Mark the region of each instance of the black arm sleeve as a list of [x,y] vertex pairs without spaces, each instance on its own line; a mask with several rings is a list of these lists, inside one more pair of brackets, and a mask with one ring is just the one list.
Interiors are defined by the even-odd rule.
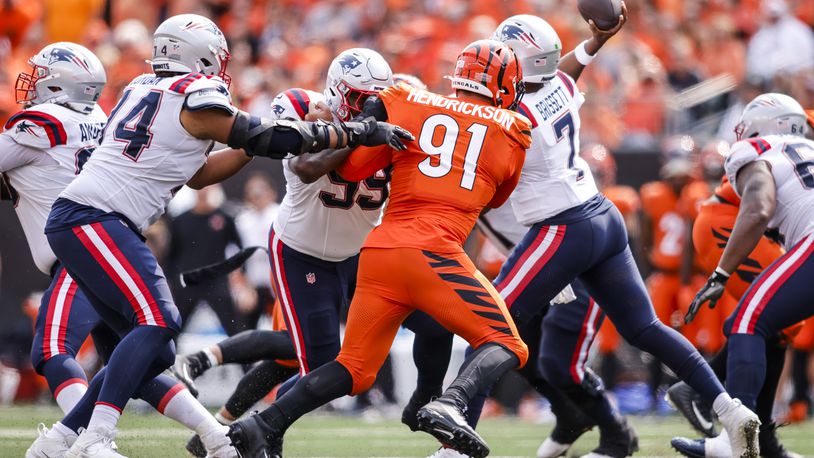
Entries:
[[372,95],[366,99],[365,103],[364,103],[362,112],[353,120],[360,121],[372,116],[379,122],[384,122],[388,120],[388,114],[384,103],[377,95]]

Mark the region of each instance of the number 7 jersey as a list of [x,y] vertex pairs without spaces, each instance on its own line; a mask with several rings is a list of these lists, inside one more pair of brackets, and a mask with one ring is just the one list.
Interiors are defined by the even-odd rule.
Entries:
[[596,195],[598,191],[588,165],[579,155],[580,108],[585,100],[570,76],[558,70],[554,78],[536,91],[525,94],[519,111],[531,120],[533,144],[527,153],[521,180],[511,198],[511,204],[518,222],[525,225],[530,225],[544,220],[583,203]]
[[737,193],[737,175],[741,168],[753,161],[766,161],[770,166],[777,190],[776,197],[777,205],[768,227],[779,231],[782,236],[784,245],[788,250],[807,235],[814,233],[814,157],[814,142],[800,136],[780,135],[772,135],[739,141],[733,145],[725,163],[726,174]]
[[499,207],[509,196],[519,180],[526,149],[531,143],[528,120],[518,113],[466,100],[447,97],[399,84],[381,92],[379,96],[386,108],[389,122],[401,126],[415,135],[416,141],[406,143],[407,150],[395,151],[389,148],[357,148],[339,169],[340,175],[349,180],[363,179],[376,170],[392,165],[391,196],[380,225],[372,231],[364,246],[382,248],[406,247],[430,250],[437,253],[459,252],[484,206]]

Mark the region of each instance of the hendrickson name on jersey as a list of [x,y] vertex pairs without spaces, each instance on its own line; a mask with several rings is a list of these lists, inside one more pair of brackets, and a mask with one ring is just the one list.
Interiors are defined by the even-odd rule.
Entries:
[[458,100],[421,90],[413,88],[407,96],[407,101],[446,109],[463,114],[477,116],[485,120],[492,120],[501,125],[508,130],[514,125],[515,117],[508,111],[496,107]]

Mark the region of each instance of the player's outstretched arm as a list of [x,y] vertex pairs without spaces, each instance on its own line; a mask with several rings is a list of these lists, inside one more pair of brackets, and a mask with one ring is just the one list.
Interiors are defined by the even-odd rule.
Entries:
[[330,149],[317,153],[298,156],[291,159],[288,163],[289,169],[300,178],[300,180],[307,184],[313,183],[323,176],[337,169],[354,149],[347,147],[339,149]]
[[[584,42],[584,47],[581,51],[573,50],[561,58],[558,68],[576,81],[580,77],[583,70],[607,41],[622,29],[627,20],[628,14],[626,6],[622,1],[622,13],[616,26],[609,30],[600,30],[592,20],[588,22],[592,35],[592,37]],[[578,48],[583,46],[581,43]],[[577,55],[583,53],[586,55]]]
[[221,182],[231,177],[252,160],[242,149],[227,148],[211,153],[206,162],[186,184],[193,189],[202,189],[213,184]]
[[769,163],[764,161],[754,161],[744,166],[738,171],[737,182],[738,190],[742,198],[737,219],[729,239],[719,262],[719,268],[730,274],[743,262],[759,243],[776,208],[776,186]]
[[413,135],[400,127],[370,119],[360,122],[339,123],[295,121],[291,120],[269,120],[241,111],[231,115],[221,109],[202,109],[197,111],[181,110],[180,119],[185,129],[196,138],[209,139],[228,144],[231,148],[242,149],[250,156],[263,156],[277,159],[281,159],[289,155],[298,155],[330,148],[335,149],[347,147],[387,145],[397,149],[405,149],[402,139],[413,140]]

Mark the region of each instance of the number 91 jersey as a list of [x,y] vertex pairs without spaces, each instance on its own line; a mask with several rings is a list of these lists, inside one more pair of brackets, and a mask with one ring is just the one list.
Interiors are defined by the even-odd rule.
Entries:
[[537,91],[525,93],[519,111],[532,122],[532,147],[528,148],[520,182],[511,197],[511,203],[518,221],[526,226],[547,219],[586,201],[599,193],[587,163],[579,157],[579,134],[580,124],[579,109],[585,100],[570,77],[559,70],[554,78]]
[[[283,159],[283,170],[286,181],[286,192],[273,225],[275,235],[288,246],[300,252],[329,262],[338,262],[358,254],[366,237],[381,219],[381,210],[388,196],[389,170],[379,171],[373,176],[359,182],[346,181],[335,172],[331,172],[310,183],[303,182],[290,168],[290,159]],[[322,100],[322,94],[297,88],[279,93],[272,102],[271,119],[294,119],[303,120],[311,107]]]
[[806,236],[814,232],[814,176],[811,171],[814,164],[814,142],[799,136],[776,135],[752,138],[734,144],[725,163],[726,174],[736,191],[738,187],[736,179],[739,170],[750,162],[761,160],[769,163],[777,191],[776,198],[777,204],[774,214],[769,222],[769,228],[778,229],[783,238],[784,246],[789,249]]
[[215,77],[207,77],[197,72],[180,76],[162,77],[151,74],[142,75],[131,81],[111,113],[100,145],[79,175],[59,197],[108,212],[116,212],[125,216],[142,231],[162,215],[167,204],[173,196],[204,164],[213,145],[211,140],[198,139],[189,134],[180,122],[180,110],[220,109],[231,114],[235,113],[225,82]]

